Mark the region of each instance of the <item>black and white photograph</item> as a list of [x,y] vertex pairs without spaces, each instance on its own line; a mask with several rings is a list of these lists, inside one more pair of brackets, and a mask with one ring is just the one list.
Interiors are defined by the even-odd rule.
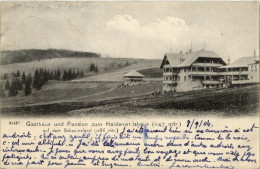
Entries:
[[101,2],[95,1],[2,1],[0,5],[0,76],[1,146],[1,168],[19,167],[30,168],[46,167],[69,168],[178,168],[259,168],[259,129],[259,26],[259,1],[105,1]]

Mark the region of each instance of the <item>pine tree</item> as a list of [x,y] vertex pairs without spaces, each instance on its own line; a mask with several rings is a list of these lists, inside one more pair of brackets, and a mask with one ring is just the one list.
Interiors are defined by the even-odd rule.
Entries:
[[80,76],[81,77],[85,76],[84,75],[83,69],[82,71],[81,69]]
[[32,78],[30,74],[29,73],[26,79],[25,87],[24,92],[26,96],[30,95],[32,91],[31,85],[32,81]]
[[98,71],[98,66],[96,64],[95,69],[96,74]]
[[23,90],[23,85],[20,79],[18,77],[17,82],[17,90]]
[[68,80],[71,80],[73,78],[71,69],[69,69],[68,74]]
[[49,78],[47,77],[49,76],[47,71],[46,70],[45,68],[43,75],[43,84],[42,85],[48,82]]
[[30,85],[31,87],[33,80],[33,79],[31,75],[31,74],[30,72],[27,76],[26,80]]
[[23,72],[21,80],[22,84],[25,84],[26,80],[26,77],[25,72]]
[[16,88],[16,86],[15,82],[16,84],[15,80],[13,80],[10,87],[9,92],[9,96],[14,96],[18,94],[18,92]]
[[8,80],[7,79],[5,86],[5,90],[10,90],[10,84]]
[[54,75],[52,71],[49,73],[49,80],[54,80]]
[[5,95],[5,91],[1,82],[0,87],[0,95],[4,97]]
[[61,73],[59,69],[59,67],[57,71],[56,80],[58,80],[59,81],[61,77]]
[[96,68],[94,64],[92,62],[90,66],[90,71],[95,71]]
[[37,88],[39,84],[39,73],[37,68],[34,74],[33,88]]
[[3,80],[7,80],[8,78],[8,74],[6,73],[4,73],[3,78]]
[[63,81],[67,81],[68,79],[68,75],[66,70],[64,70],[63,77]]
[[18,70],[16,74],[16,77],[20,77],[20,71]]

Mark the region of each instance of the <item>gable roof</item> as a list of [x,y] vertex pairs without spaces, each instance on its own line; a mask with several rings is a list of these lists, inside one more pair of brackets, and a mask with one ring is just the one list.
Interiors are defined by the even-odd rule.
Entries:
[[124,75],[124,77],[142,77],[145,75],[143,75],[138,72],[134,70],[131,70],[130,72]]
[[250,57],[242,57],[236,60],[229,65],[223,66],[220,68],[225,68],[240,67],[248,67],[248,65],[253,64],[259,62],[259,59],[255,59],[257,58],[253,56],[248,56]]
[[[195,61],[200,57],[211,58],[219,58],[226,64],[224,60],[213,51],[196,51],[198,52],[193,52],[185,54],[182,54],[166,53],[160,67],[161,69],[163,66],[165,58],[166,60],[167,58],[169,62],[171,66],[172,67],[188,67]],[[182,60],[181,62],[179,61]]]

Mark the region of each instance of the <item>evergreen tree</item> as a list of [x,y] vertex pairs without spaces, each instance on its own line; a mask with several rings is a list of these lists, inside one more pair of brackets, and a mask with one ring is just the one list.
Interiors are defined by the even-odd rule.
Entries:
[[21,80],[22,84],[25,84],[26,80],[26,77],[25,72],[23,72]]
[[14,79],[11,84],[9,92],[9,96],[14,96],[18,94],[18,92],[16,88],[16,84],[14,83],[16,83]]
[[38,69],[37,68],[34,74],[34,77],[33,88],[37,88],[39,84],[39,80],[40,81]]
[[56,80],[58,80],[59,81],[61,77],[61,73],[59,69],[59,67],[57,71]]
[[42,85],[48,82],[49,78],[48,76],[49,76],[47,71],[46,70],[45,68],[43,75],[43,84]]
[[4,97],[5,95],[5,91],[1,82],[0,87],[0,95]]
[[78,76],[77,75],[74,68],[73,67],[72,75],[72,79],[74,79]]
[[8,80],[7,79],[5,86],[5,90],[10,90],[10,84]]
[[6,73],[4,73],[3,78],[3,80],[7,80],[8,78],[8,74]]
[[30,72],[27,76],[26,80],[30,85],[31,87],[33,80],[33,79],[31,75],[31,74]]
[[63,81],[67,81],[68,79],[67,71],[65,70],[64,69],[63,77]]
[[68,80],[71,80],[73,78],[71,69],[69,69],[68,74]]
[[54,80],[54,75],[52,71],[49,73],[49,80]]
[[16,74],[16,77],[20,77],[20,71],[18,70]]
[[30,74],[29,73],[26,79],[25,87],[24,92],[26,96],[31,94],[32,90],[31,86],[32,80],[32,78]]
[[83,69],[82,71],[81,69],[80,76],[81,77],[85,76],[84,75]]
[[94,64],[92,62],[90,66],[90,71],[95,71],[95,67],[96,68]]
[[98,71],[98,66],[96,64],[95,69],[96,74]]
[[17,79],[17,90],[23,90],[23,85],[20,79]]

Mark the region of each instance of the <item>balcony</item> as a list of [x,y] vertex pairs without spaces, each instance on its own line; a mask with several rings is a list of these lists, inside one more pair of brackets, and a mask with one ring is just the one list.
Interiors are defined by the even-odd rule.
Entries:
[[165,80],[164,79],[163,84],[177,84],[177,81],[169,80]]
[[247,75],[250,73],[247,71],[239,71],[241,72],[237,71],[236,72],[234,71],[230,72],[219,72],[219,75]]
[[167,75],[165,76],[169,75],[167,76],[174,75],[178,75],[178,73],[172,72],[163,72],[163,75]]
[[209,85],[212,84],[217,85],[221,84],[221,82],[216,80],[205,80],[201,82],[203,83],[202,84],[206,85],[209,84]]
[[232,84],[244,84],[253,83],[257,83],[257,81],[249,80],[234,80],[233,79]]
[[193,63],[192,66],[205,67],[218,67],[223,66],[223,64],[217,63]]
[[191,71],[189,72],[188,73],[188,74],[193,75],[202,75],[200,76],[209,75],[220,75],[219,72],[215,72],[203,71]]

